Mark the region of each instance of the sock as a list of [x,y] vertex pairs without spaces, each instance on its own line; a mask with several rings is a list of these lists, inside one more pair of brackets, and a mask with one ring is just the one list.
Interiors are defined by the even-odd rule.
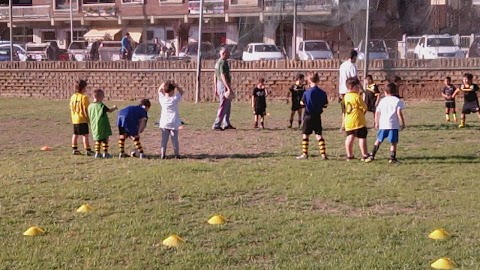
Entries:
[[96,154],[100,154],[100,150],[101,142],[99,141],[95,141],[95,152]]
[[455,113],[453,113],[452,116],[453,116],[453,120],[456,122],[457,121],[457,117]]
[[264,122],[262,121],[261,120],[260,124],[263,128],[264,126]]
[[298,122],[299,128],[301,126],[302,122],[300,119]]
[[78,151],[78,145],[76,144],[72,144],[72,148],[74,151]]
[[135,138],[134,140],[134,144],[136,148],[139,152],[140,153],[144,154],[143,153],[143,148],[142,146],[139,138]]
[[125,139],[119,139],[119,142],[118,142],[120,154],[124,154],[125,150]]
[[318,140],[318,144],[320,149],[320,153],[322,156],[326,156],[326,146],[325,141],[322,137],[322,139]]
[[108,149],[109,147],[108,142],[104,141],[102,143],[104,153],[107,154],[108,153]]
[[309,141],[308,137],[307,139],[303,139],[302,142],[302,153],[306,156],[308,156]]
[[445,114],[446,121],[450,121],[450,118],[448,113]]
[[463,118],[461,121],[461,125],[465,125],[465,120]]
[[87,146],[86,150],[87,152],[91,152],[92,151],[90,146]]
[[391,151],[390,154],[391,159],[396,159],[396,152],[395,151]]
[[289,122],[290,124],[290,128],[292,126],[293,122],[293,120],[290,120]]
[[379,149],[379,146],[378,145],[374,145],[372,152],[372,155],[374,158]]

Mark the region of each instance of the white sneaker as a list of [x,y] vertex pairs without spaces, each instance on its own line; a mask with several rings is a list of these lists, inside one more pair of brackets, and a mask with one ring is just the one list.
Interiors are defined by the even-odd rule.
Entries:
[[308,159],[308,155],[303,154],[301,155],[296,157],[297,160],[303,160]]

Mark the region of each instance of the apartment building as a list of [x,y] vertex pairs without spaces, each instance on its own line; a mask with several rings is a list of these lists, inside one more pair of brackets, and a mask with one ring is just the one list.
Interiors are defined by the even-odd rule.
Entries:
[[[67,48],[72,34],[74,40],[96,39],[119,40],[125,32],[129,32],[136,42],[149,42],[157,38],[164,43],[172,43],[180,47],[180,34],[176,26],[180,25],[187,26],[188,40],[198,40],[198,24],[200,9],[200,0],[13,0],[13,14],[14,40],[20,42],[29,42],[42,43],[56,40],[61,48]],[[202,38],[218,45],[225,43],[230,44],[254,42],[284,43],[286,47],[291,47],[293,39],[293,0],[204,0],[204,25]],[[302,4],[298,6],[298,17],[311,16],[330,16],[338,0],[302,0]],[[8,40],[9,34],[8,22],[9,18],[9,11],[8,6],[0,6],[0,34],[3,40]],[[297,41],[302,40],[306,32],[304,23],[298,23]],[[73,19],[73,33],[70,32],[70,7],[72,7]],[[188,42],[184,39],[182,43]]]

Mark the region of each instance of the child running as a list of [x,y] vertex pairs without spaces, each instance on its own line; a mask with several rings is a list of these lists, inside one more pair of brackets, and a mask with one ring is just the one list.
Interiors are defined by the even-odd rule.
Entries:
[[[107,113],[110,113],[118,109],[115,105],[110,110],[103,102],[103,100],[105,95],[103,90],[98,89],[93,91],[94,102],[89,105],[88,109],[88,113],[90,117],[90,123],[92,131],[92,136],[95,142],[95,158],[110,158],[112,157],[108,152],[109,145],[108,144],[109,140],[109,136],[111,136],[112,132],[109,120]],[[103,157],[100,153],[100,149],[102,145],[103,149]]]
[[354,159],[353,145],[355,137],[359,139],[359,145],[362,155],[362,161],[369,162],[368,157],[369,157],[367,147],[367,131],[365,114],[367,110],[367,107],[360,94],[361,90],[361,86],[359,80],[356,78],[352,77],[347,79],[346,86],[347,84],[348,91],[345,95],[343,101],[345,105],[344,121],[345,129],[347,136],[345,141],[345,145],[347,157],[347,162]]
[[81,153],[78,149],[77,141],[79,136],[83,136],[83,144],[87,155],[90,156],[94,154],[90,147],[89,140],[89,130],[88,121],[89,123],[88,112],[89,100],[85,93],[86,93],[87,81],[81,79],[76,86],[76,93],[71,96],[70,103],[70,107],[71,117],[73,125],[72,148],[73,149],[72,154],[75,155],[81,155]]
[[300,129],[302,122],[302,107],[301,102],[303,95],[305,91],[305,86],[304,75],[302,74],[298,74],[296,80],[295,84],[290,87],[287,97],[287,105],[289,101],[289,96],[291,96],[291,113],[288,128],[292,128],[292,126],[294,119],[295,113],[299,114],[298,115],[298,126]]
[[365,93],[365,102],[367,106],[367,110],[375,115],[376,108],[380,100],[380,92],[378,87],[373,80],[373,78],[371,75],[367,75],[365,79],[366,85],[367,85]]
[[[168,81],[159,86],[159,100],[161,108],[161,114],[160,118],[159,127],[161,130],[162,136],[160,154],[160,159],[165,159],[166,155],[167,145],[170,137],[172,141],[175,158],[180,158],[179,149],[179,129],[182,124],[179,114],[179,104],[182,100],[182,97],[184,92],[182,88],[177,85],[174,81]],[[177,89],[177,93],[175,93],[175,89]]]
[[264,84],[265,80],[261,78],[256,86],[253,91],[252,98],[252,107],[254,115],[254,128],[258,128],[258,122],[260,119],[260,128],[264,130],[264,120],[266,113],[266,98],[268,95],[268,93],[266,89]]
[[465,73],[463,79],[463,83],[460,88],[456,90],[452,97],[454,97],[461,92],[465,93],[464,94],[464,103],[461,116],[461,122],[458,128],[464,128],[466,121],[466,114],[476,113],[480,119],[480,111],[478,99],[476,92],[480,90],[477,84],[473,84],[473,75],[469,73]]
[[451,79],[450,77],[446,77],[444,81],[444,85],[445,85],[442,91],[442,95],[445,99],[445,114],[446,122],[450,122],[450,113],[452,113],[453,119],[453,120],[456,124],[457,120],[456,111],[455,97],[454,94],[456,90],[456,87],[452,84],[451,83]]
[[308,83],[310,88],[304,93],[302,101],[305,107],[305,111],[302,129],[303,136],[302,145],[302,154],[296,158],[299,160],[308,159],[309,155],[308,153],[309,149],[309,136],[314,132],[315,132],[320,150],[321,157],[325,160],[327,159],[325,140],[322,135],[322,127],[321,114],[323,113],[323,109],[328,106],[328,100],[326,92],[321,89],[317,86],[320,80],[318,73],[309,72],[307,75]]
[[[120,150],[119,158],[128,157],[125,153],[125,142],[126,138],[130,137],[134,142],[135,147],[138,152],[141,159],[147,158],[144,153],[143,148],[141,144],[139,134],[143,132],[146,127],[148,117],[147,113],[151,105],[150,101],[147,99],[143,99],[138,106],[129,106],[119,111],[117,115],[117,124],[119,132],[119,152]],[[132,151],[131,156],[135,156],[135,151]]]
[[404,102],[392,94],[397,92],[395,83],[389,83],[385,89],[385,97],[380,102],[376,110],[375,119],[375,128],[378,129],[377,138],[372,152],[366,162],[373,161],[382,142],[387,138],[391,144],[390,149],[390,154],[389,163],[398,163],[396,156],[397,146],[399,139],[399,129],[405,129],[405,120],[402,111],[405,107]]

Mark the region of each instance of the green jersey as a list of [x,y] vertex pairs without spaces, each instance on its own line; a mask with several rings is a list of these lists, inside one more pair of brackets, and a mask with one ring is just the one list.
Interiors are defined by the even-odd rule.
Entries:
[[215,72],[217,79],[217,81],[221,81],[221,75],[224,74],[226,79],[227,83],[231,83],[230,67],[229,66],[228,61],[220,58],[216,63],[215,68]]
[[96,141],[106,140],[110,136],[112,135],[112,132],[109,120],[107,114],[109,110],[104,104],[100,102],[91,103],[88,108],[88,113],[90,120],[90,125],[93,139]]

